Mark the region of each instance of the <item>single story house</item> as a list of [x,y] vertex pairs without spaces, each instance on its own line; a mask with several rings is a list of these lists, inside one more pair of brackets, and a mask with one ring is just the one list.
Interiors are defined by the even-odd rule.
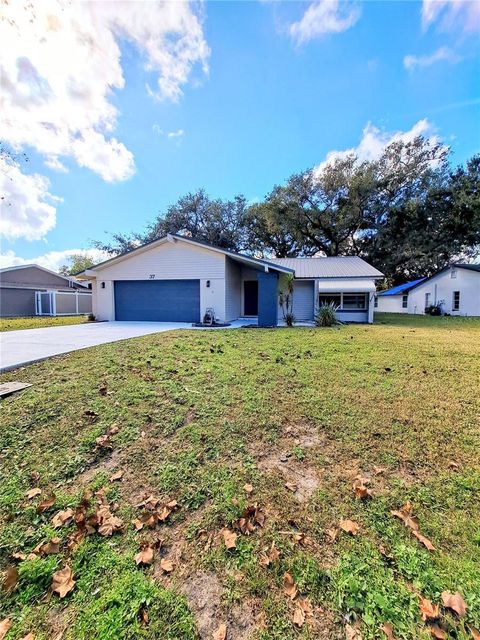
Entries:
[[426,278],[422,278],[413,280],[384,291],[378,293],[375,299],[375,311],[381,312],[402,313],[409,313],[408,308],[408,293],[413,287],[423,281]]
[[338,315],[343,320],[355,322],[372,322],[375,282],[384,275],[358,257],[307,258],[262,260],[216,247],[180,235],[170,234],[165,237],[138,247],[131,251],[108,260],[82,272],[77,277],[92,281],[93,301],[93,312],[98,320],[186,322],[193,323],[202,321],[207,309],[213,309],[215,318],[220,322],[229,322],[239,318],[257,318],[259,326],[275,326],[282,321],[282,313],[279,307],[279,292],[286,275],[294,275],[294,313],[298,321],[313,321],[318,305],[324,302],[334,302],[340,307]]
[[27,264],[0,269],[0,317],[25,317],[39,315],[65,315],[86,314],[91,312],[92,298],[88,285],[69,277],[62,276],[50,270],[35,264]]
[[[391,296],[389,290],[378,295],[378,306],[376,310],[381,311],[404,312],[412,314],[424,314],[426,308],[432,305],[440,307],[442,313],[451,315],[466,316],[480,316],[480,264],[473,264],[455,263],[448,266],[429,277],[421,279],[414,284],[410,283],[400,296],[396,294]],[[402,309],[398,311],[398,303],[394,304],[395,308],[386,308],[383,300],[391,298],[402,298]]]

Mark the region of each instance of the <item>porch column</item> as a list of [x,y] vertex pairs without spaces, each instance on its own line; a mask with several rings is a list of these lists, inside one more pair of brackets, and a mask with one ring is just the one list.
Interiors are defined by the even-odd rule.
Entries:
[[257,272],[258,288],[258,326],[267,327],[277,326],[278,298],[278,273],[274,272]]

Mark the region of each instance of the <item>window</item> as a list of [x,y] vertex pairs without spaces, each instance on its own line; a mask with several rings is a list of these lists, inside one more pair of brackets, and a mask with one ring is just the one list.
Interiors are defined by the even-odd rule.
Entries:
[[375,295],[374,300],[374,307],[377,308],[378,306],[378,297],[379,296]]
[[451,270],[451,277],[452,279],[457,277],[457,270],[453,268]]
[[342,309],[347,310],[366,310],[366,294],[349,294],[343,293],[343,300]]
[[458,311],[460,308],[460,291],[454,291],[453,293],[452,306],[452,311]]
[[425,308],[429,307],[430,305],[430,292],[426,292],[428,293],[425,293]]
[[331,303],[335,304],[336,306],[341,307],[341,293],[319,293],[319,306],[327,305]]
[[402,297],[402,308],[407,308],[408,306],[408,294],[403,294]]

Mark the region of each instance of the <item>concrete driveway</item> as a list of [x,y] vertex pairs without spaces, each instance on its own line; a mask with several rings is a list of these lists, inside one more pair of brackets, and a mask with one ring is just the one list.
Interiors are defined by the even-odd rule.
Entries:
[[[12,369],[54,356],[89,347],[145,335],[179,329],[192,329],[192,325],[188,323],[142,322],[103,322],[75,325],[0,332],[0,372]],[[238,320],[232,323],[229,328],[237,328],[253,321]]]
[[113,322],[94,323],[3,332],[0,333],[0,371],[5,371],[56,355],[63,354],[76,350],[144,335],[178,329],[192,328],[188,323]]

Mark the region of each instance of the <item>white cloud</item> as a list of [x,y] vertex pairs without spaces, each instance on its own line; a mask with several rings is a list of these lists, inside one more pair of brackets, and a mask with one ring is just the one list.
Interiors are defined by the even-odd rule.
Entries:
[[[62,158],[73,158],[79,166],[92,170],[109,183],[128,179],[135,172],[134,155],[114,135],[119,113],[112,101],[114,89],[122,89],[125,83],[121,61],[120,41],[127,40],[135,46],[142,57],[146,69],[156,75],[158,85],[153,92],[156,98],[178,100],[195,66],[199,64],[206,73],[209,50],[203,35],[201,14],[188,2],[164,2],[157,0],[146,2],[101,2],[50,0],[35,3],[18,1],[2,4],[0,76],[2,80],[0,138],[16,151],[30,147],[44,157],[45,166],[56,171],[66,171]],[[55,209],[46,178],[39,175],[24,175],[17,164],[9,168],[10,179],[4,187],[9,193],[10,203],[2,220],[2,235],[11,238],[23,237],[31,240],[41,238],[55,225]]]
[[152,127],[152,131],[158,135],[167,137],[168,138],[172,139],[176,138],[180,138],[184,136],[185,132],[183,129],[179,128],[178,130],[172,131],[165,131],[157,124],[153,124]]
[[80,165],[97,173],[106,181],[113,182],[129,178],[135,171],[133,154],[113,136],[119,112],[112,102],[112,90],[123,88],[125,81],[121,64],[120,40],[129,40],[143,57],[145,69],[157,75],[156,97],[178,101],[194,67],[199,64],[206,73],[209,49],[203,35],[201,15],[187,2],[68,2],[64,0],[43,0],[39,3],[9,2],[2,6],[3,18],[0,23],[2,95],[2,116],[0,124],[0,138],[17,149],[29,146],[47,158],[47,163],[59,170],[61,157],[71,157]]
[[405,56],[403,62],[405,67],[409,70],[415,69],[417,67],[427,67],[433,64],[441,61],[445,61],[453,63],[458,63],[461,59],[461,57],[447,47],[440,47],[431,54],[422,56],[408,55]]
[[431,24],[436,24],[440,30],[445,31],[460,30],[466,33],[475,33],[480,32],[480,2],[477,0],[423,0],[422,9],[422,21],[424,28],[428,28]]
[[175,131],[171,131],[167,133],[167,137],[170,138],[179,138],[183,136],[184,135],[184,131],[183,129],[179,129]]
[[69,258],[73,254],[88,254],[95,264],[112,257],[97,249],[90,249],[86,251],[82,249],[68,249],[61,251],[52,251],[36,257],[30,258],[23,258],[15,254],[14,251],[8,251],[0,254],[0,268],[23,265],[24,264],[37,264],[53,271],[58,271],[60,267],[67,263]]
[[327,164],[332,164],[337,159],[345,158],[351,155],[357,156],[360,161],[373,161],[380,157],[384,149],[390,144],[397,141],[411,142],[418,136],[424,136],[433,144],[439,143],[439,139],[435,134],[433,125],[426,119],[422,119],[415,123],[408,131],[386,132],[368,122],[362,133],[362,138],[357,146],[341,151],[336,150],[328,153],[324,161],[318,165],[315,169],[317,173],[321,172]]
[[301,44],[326,34],[343,32],[351,27],[356,23],[360,16],[360,11],[359,6],[345,0],[315,0],[308,7],[300,20],[290,25],[289,30],[291,36],[297,44]]
[[0,217],[0,235],[11,240],[22,237],[28,240],[35,240],[42,239],[56,225],[56,204],[62,200],[49,192],[49,182],[47,178],[38,174],[27,175],[21,172],[19,164],[0,156],[0,192],[2,213]]

